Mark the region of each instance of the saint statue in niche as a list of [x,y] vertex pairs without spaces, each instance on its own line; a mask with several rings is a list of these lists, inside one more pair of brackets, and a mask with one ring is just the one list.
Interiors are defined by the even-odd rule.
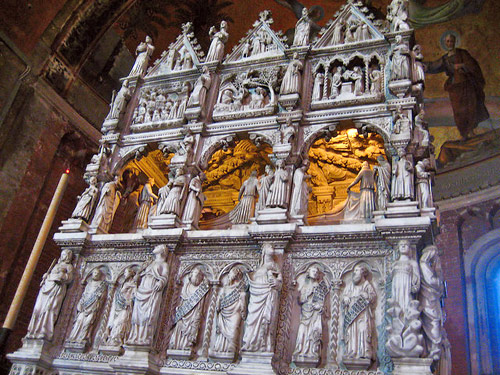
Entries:
[[155,184],[154,178],[149,178],[147,183],[144,186],[139,196],[139,208],[135,220],[134,227],[137,229],[147,229],[148,225],[148,219],[150,210],[154,203],[158,200],[158,196],[155,195],[152,190],[152,186]]
[[274,174],[274,177],[268,193],[266,204],[267,207],[274,207],[287,208],[288,204],[288,182],[290,178],[288,171],[284,168],[285,164],[284,160],[279,159],[276,163],[277,168]]
[[72,283],[74,271],[71,262],[73,253],[69,250],[63,250],[58,261],[53,263],[47,272],[43,275],[39,293],[36,300],[26,337],[32,339],[44,339],[51,341],[53,336],[55,324],[57,320],[66,292],[68,284]]
[[98,228],[107,233],[111,228],[115,212],[120,202],[121,194],[118,188],[118,182],[120,177],[115,175],[115,179],[105,184],[102,188],[99,201],[92,221],[91,226]]
[[485,98],[484,90],[485,82],[481,69],[477,61],[464,49],[456,48],[457,42],[456,36],[452,33],[448,33],[445,38],[445,44],[448,52],[438,60],[433,62],[424,63],[425,71],[430,74],[435,74],[444,72],[448,77],[443,88],[448,92],[452,106],[455,123],[463,139],[466,139],[474,135],[473,131],[481,121],[489,119],[489,114],[484,104]]
[[371,275],[367,266],[363,264],[359,264],[354,267],[351,281],[346,287],[342,296],[342,305],[344,317],[344,325],[343,329],[345,348],[344,358],[353,359],[366,359],[371,360],[375,354],[374,349],[374,337],[373,339],[375,324],[373,311],[377,296],[374,288],[369,279]]
[[229,217],[232,223],[237,224],[245,224],[249,222],[250,218],[254,216],[255,200],[257,193],[258,186],[257,171],[253,170],[250,175],[250,176],[242,185],[240,189],[238,197],[239,201],[232,211],[229,212]]
[[347,190],[351,196],[350,188],[360,182],[359,204],[355,213],[347,207],[345,218],[348,219],[360,218],[365,219],[370,219],[375,208],[375,186],[374,173],[371,169],[369,164],[367,161],[363,162],[361,170],[356,177],[348,187]]

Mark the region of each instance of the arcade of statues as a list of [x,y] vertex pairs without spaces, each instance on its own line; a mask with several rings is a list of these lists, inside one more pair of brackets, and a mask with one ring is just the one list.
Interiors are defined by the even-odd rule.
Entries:
[[54,237],[62,252],[44,275],[27,334],[20,349],[8,356],[13,363],[11,374],[236,374],[395,374],[450,375],[450,350],[444,327],[444,287],[439,252],[432,242],[437,227],[431,187],[435,162],[423,113],[424,82],[423,59],[407,21],[407,0],[393,0],[385,19],[377,19],[362,2],[348,1],[318,35],[312,36],[308,11],[298,20],[292,45],[287,45],[283,33],[273,31],[270,11],[263,11],[249,32],[229,54],[224,49],[230,30],[225,22],[210,28],[211,44],[206,56],[200,48],[188,22],[175,42],[154,62],[150,60],[155,48],[149,36],[137,48],[135,65],[114,96],[103,126],[101,144],[83,176],[89,186],[80,196],[71,217],[64,221]]

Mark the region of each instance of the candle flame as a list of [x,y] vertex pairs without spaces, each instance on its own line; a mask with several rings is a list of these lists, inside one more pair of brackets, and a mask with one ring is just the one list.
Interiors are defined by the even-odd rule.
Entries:
[[70,170],[68,167],[65,172],[67,174],[71,173],[70,172]]

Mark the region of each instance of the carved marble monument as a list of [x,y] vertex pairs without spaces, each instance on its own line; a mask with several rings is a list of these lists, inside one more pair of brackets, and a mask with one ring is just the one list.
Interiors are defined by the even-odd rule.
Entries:
[[44,275],[23,347],[8,356],[13,363],[11,374],[68,375],[190,374],[269,375],[273,374],[430,375],[445,351],[446,337],[443,327],[444,282],[437,249],[433,242],[437,224],[432,194],[434,157],[423,115],[424,75],[421,64],[423,57],[408,22],[408,0],[393,0],[385,17],[373,14],[363,1],[348,1],[317,35],[307,8],[296,25],[294,41],[288,46],[284,33],[273,30],[271,12],[263,11],[245,36],[226,56],[228,30],[225,22],[210,29],[210,51],[201,51],[190,22],[156,62],[149,64],[154,47],[150,37],[138,45],[136,62],[112,101],[109,114],[104,121],[101,147],[87,168],[84,177],[89,187],[82,193],[71,216],[53,237],[63,252]]

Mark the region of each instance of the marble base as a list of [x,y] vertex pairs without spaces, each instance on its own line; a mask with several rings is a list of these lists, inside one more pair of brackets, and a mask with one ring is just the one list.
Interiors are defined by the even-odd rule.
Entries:
[[401,79],[403,80],[398,80],[390,81],[388,85],[390,91],[399,98],[403,98],[408,92],[411,86],[411,81],[408,79]]
[[180,227],[181,226],[181,222],[178,217],[177,215],[171,214],[161,214],[163,215],[153,216],[151,219],[149,223],[149,227],[153,229],[164,229]]
[[430,208],[420,208],[421,216],[426,216],[432,218],[436,218],[435,214],[436,208],[432,207],[428,207]]
[[86,342],[66,342],[64,346],[67,351],[75,353],[81,353],[85,352],[86,346],[87,346]]
[[110,363],[110,365],[117,375],[129,375],[133,374],[144,375],[155,375],[159,373],[159,367],[155,358],[151,353],[151,346],[128,345],[124,345],[125,352],[118,360]]
[[404,200],[400,201],[396,201],[388,204],[385,213],[385,217],[388,218],[411,217],[416,217],[420,215],[420,211],[418,208],[418,202],[414,201],[407,201]]
[[283,208],[275,207],[277,208],[267,208],[263,210],[258,211],[258,214],[255,221],[259,224],[269,224],[286,223],[289,218],[287,211],[287,209]]
[[59,232],[66,233],[82,232],[86,232],[88,231],[90,227],[89,226],[86,222],[81,219],[70,218],[70,219],[62,221],[62,226],[58,228]]
[[392,360],[394,364],[393,375],[406,375],[410,374],[415,375],[432,375],[431,367],[433,360],[430,358],[393,358]]
[[106,134],[116,129],[118,125],[119,121],[119,119],[108,119],[110,120],[105,120],[101,129],[102,134]]
[[290,94],[280,95],[279,102],[285,109],[289,111],[294,109],[300,98],[300,95],[297,93],[292,93],[294,94]]
[[184,350],[172,349],[168,349],[167,352],[167,357],[170,359],[185,360],[189,360],[192,355],[192,351],[190,349]]
[[367,370],[369,367],[371,363],[371,359],[361,358],[343,358],[342,362],[348,370]]
[[317,366],[319,362],[319,359],[316,355],[315,357],[298,355],[293,355],[292,360],[298,367],[317,367]]
[[123,348],[121,346],[115,345],[101,345],[98,350],[100,354],[101,353],[107,355],[119,355],[123,352]]
[[235,357],[235,353],[223,352],[214,352],[210,350],[209,351],[209,357],[214,360],[218,362],[228,363],[232,363],[234,361]]
[[288,217],[290,217],[289,221],[295,223],[296,223],[299,225],[307,225],[307,219],[306,215],[291,215]]
[[50,368],[52,361],[52,357],[50,354],[50,350],[52,346],[50,342],[43,339],[33,339],[23,338],[23,345],[20,349],[13,353],[7,354],[7,358],[14,364],[23,364],[39,367],[44,370]]
[[200,107],[195,107],[193,108],[189,108],[185,111],[184,115],[188,121],[196,121],[200,116],[202,111]]
[[242,352],[242,358],[240,363],[232,370],[228,371],[228,375],[276,375],[277,373],[272,366],[272,360],[274,353],[270,352],[260,352],[256,353],[252,352]]

